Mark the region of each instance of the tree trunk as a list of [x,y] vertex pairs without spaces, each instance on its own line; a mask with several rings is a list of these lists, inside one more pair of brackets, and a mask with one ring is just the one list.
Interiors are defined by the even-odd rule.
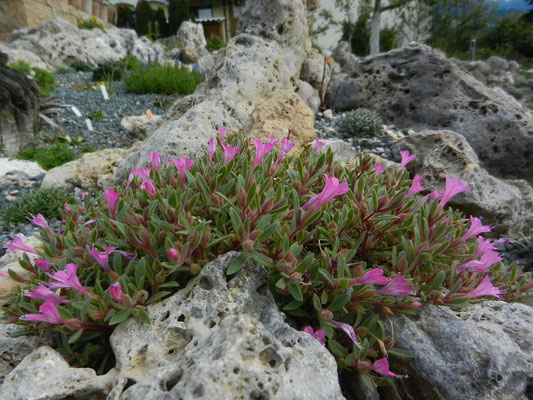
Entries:
[[374,5],[370,28],[370,56],[377,55],[380,51],[380,39],[379,41],[380,33],[381,11],[381,0],[374,0]]

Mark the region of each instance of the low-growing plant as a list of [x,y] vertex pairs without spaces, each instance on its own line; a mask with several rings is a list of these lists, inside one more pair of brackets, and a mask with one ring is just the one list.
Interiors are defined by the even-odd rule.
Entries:
[[106,81],[120,81],[123,76],[123,70],[121,66],[117,64],[106,64],[98,66],[93,72],[92,77],[93,82]]
[[168,166],[160,161],[159,153],[148,153],[152,167],[132,169],[125,187],[84,198],[81,204],[64,206],[62,229],[53,233],[44,217],[37,215],[32,222],[42,228],[40,248],[28,248],[19,237],[7,247],[37,254],[39,258],[33,263],[26,255],[19,263],[34,276],[26,281],[10,270],[11,278],[26,283],[4,309],[6,321],[19,324],[22,334],[37,334],[44,329],[56,329],[64,336],[59,350],[73,365],[93,365],[101,372],[111,367],[108,339],[114,326],[133,316],[150,325],[146,306],[171,295],[179,288],[192,289],[203,266],[227,251],[239,251],[225,272],[232,276],[252,260],[268,268],[271,286],[281,306],[299,328],[316,338],[332,352],[341,368],[355,369],[368,386],[387,384],[386,378],[398,376],[389,370],[387,356],[407,356],[406,352],[394,347],[394,337],[386,336],[386,318],[397,313],[415,313],[424,301],[458,308],[489,298],[530,303],[533,285],[516,267],[503,264],[492,243],[479,235],[491,229],[474,216],[469,219],[446,206],[451,197],[469,188],[457,179],[446,177],[446,189],[425,195],[419,174],[411,180],[404,166],[415,157],[404,151],[399,169],[373,168],[370,157],[361,157],[356,166],[344,167],[333,160],[333,152],[319,153],[320,142],[295,156],[287,155],[295,145],[288,140],[225,143],[223,128],[218,141],[210,139],[207,153],[195,160],[174,157]]
[[211,34],[207,40],[206,43],[206,49],[210,52],[212,52],[220,49],[224,47],[225,45],[224,41],[218,36],[213,34]]
[[0,210],[0,219],[5,223],[9,224],[28,223],[36,215],[40,214],[49,219],[55,219],[60,217],[65,203],[70,203],[74,201],[74,197],[68,192],[63,189],[53,188],[46,188],[27,193],[9,203]]
[[92,69],[90,65],[89,66],[86,62],[76,59],[71,65],[71,67],[75,70],[79,72],[88,72],[92,71]]
[[204,81],[205,75],[198,71],[182,65],[172,64],[161,64],[155,62],[145,65],[141,65],[127,74],[124,80],[127,90],[133,93],[143,94],[147,93],[166,94],[189,94],[193,92],[198,84]]
[[356,110],[350,111],[340,118],[337,123],[338,131],[346,137],[372,137],[380,135],[383,131],[383,121],[377,112],[363,108],[359,108]]
[[12,69],[16,70],[28,76],[32,74],[32,68],[30,64],[24,61],[20,60],[15,62],[7,64],[9,65],[7,66]]
[[105,117],[105,115],[103,111],[99,110],[96,110],[92,112],[90,116],[91,120],[96,121],[100,121],[104,119]]
[[128,55],[119,61],[117,64],[120,68],[127,71],[135,69],[139,66],[139,62],[137,58],[136,57],[132,55]]
[[78,19],[77,24],[78,28],[81,29],[91,30],[94,29],[99,29],[103,32],[105,32],[105,28],[103,24],[95,17],[94,16],[92,17],[83,19],[83,18]]
[[55,73],[58,74],[64,74],[69,73],[73,71],[73,68],[63,64],[56,64],[55,66],[54,64]]
[[86,145],[86,146],[81,147],[79,151],[80,154],[91,153],[96,151],[96,148],[94,146],[90,145]]
[[46,98],[50,96],[56,85],[56,79],[54,74],[46,70],[38,68],[33,68],[34,73],[33,77],[39,88],[40,98]]
[[33,161],[37,162],[41,167],[47,170],[61,165],[65,163],[76,159],[77,155],[70,147],[64,144],[58,144],[50,147],[36,148],[29,148],[22,151],[17,155],[18,159]]

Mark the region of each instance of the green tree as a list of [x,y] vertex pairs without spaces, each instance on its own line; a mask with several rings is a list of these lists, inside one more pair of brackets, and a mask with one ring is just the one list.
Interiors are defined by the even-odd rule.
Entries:
[[117,27],[126,28],[131,28],[131,29],[135,28],[135,19],[133,14],[133,10],[128,6],[124,5],[119,5],[117,8],[117,24],[116,22]]
[[152,15],[153,11],[149,3],[145,0],[141,0],[137,5],[136,10],[136,31],[139,36],[147,35],[149,31],[151,22],[153,21]]
[[166,33],[168,32],[167,21],[167,20],[164,9],[160,7],[154,12],[153,17],[153,22],[161,36],[166,37]]
[[189,20],[190,16],[189,5],[188,0],[169,0],[168,13],[169,11],[169,20],[168,25],[167,36],[172,36],[176,34],[180,27],[183,21]]
[[496,53],[504,57],[509,58],[521,59],[528,58],[533,58],[533,25],[518,15],[511,15],[499,20],[497,24],[491,27],[482,38],[480,41],[480,47],[490,50],[490,53]]

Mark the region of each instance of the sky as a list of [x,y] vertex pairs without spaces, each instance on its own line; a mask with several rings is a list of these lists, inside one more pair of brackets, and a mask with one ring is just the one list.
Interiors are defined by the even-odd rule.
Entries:
[[522,10],[528,10],[530,7],[526,2],[525,0],[496,0],[499,4],[499,8],[502,9],[513,9],[511,8]]

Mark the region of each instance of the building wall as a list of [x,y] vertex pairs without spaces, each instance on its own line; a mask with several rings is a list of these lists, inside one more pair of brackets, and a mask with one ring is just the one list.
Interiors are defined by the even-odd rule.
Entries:
[[[61,18],[76,25],[78,18],[88,18],[90,16],[82,11],[73,7],[63,0],[0,0],[0,40],[7,41],[11,40],[11,32],[16,29],[25,28],[37,28],[44,22],[57,18]],[[109,26],[106,20],[104,25]]]

